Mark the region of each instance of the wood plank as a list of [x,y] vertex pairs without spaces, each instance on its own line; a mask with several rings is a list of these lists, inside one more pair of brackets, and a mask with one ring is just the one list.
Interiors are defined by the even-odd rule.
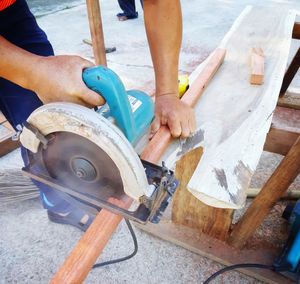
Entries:
[[[194,107],[196,103],[212,79],[215,74],[218,70],[223,62],[226,54],[226,50],[218,48],[213,53],[208,62],[191,85],[188,90],[184,95],[181,100],[191,107]],[[172,136],[167,126],[162,126],[143,150],[142,155],[144,158],[150,162],[154,162],[157,157],[161,157],[164,153],[172,140]]]
[[234,227],[228,243],[237,248],[243,247],[249,238],[256,230],[274,205],[275,205],[288,189],[288,188],[300,172],[300,135],[293,146],[269,179],[262,189],[259,195],[254,200],[244,215]]
[[178,188],[174,196],[172,205],[172,221],[177,224],[188,226],[198,230],[210,236],[218,239],[225,240],[232,222],[233,210],[220,209],[208,206],[197,199],[186,189],[188,183],[196,168],[203,153],[203,148],[199,147],[186,154],[177,162],[175,174],[180,183]]
[[[135,226],[144,231],[162,239],[184,248],[195,253],[225,265],[231,265],[241,263],[261,263],[269,265],[273,263],[275,257],[279,254],[279,250],[270,243],[263,242],[252,248],[247,248],[240,251],[219,240],[202,233],[198,230],[185,226],[176,224],[171,221],[170,213],[168,209],[168,210],[159,224],[154,224],[140,225],[135,223]],[[269,270],[241,269],[240,272],[264,282],[269,283],[284,283],[289,284],[293,282],[282,276]]]
[[99,0],[86,0],[90,30],[95,61],[96,65],[107,65],[105,49],[104,38],[102,24],[100,5]]
[[[203,147],[204,152],[195,172],[188,185],[188,190],[198,199],[211,206],[236,209],[245,206],[246,192],[261,155],[267,134],[270,128],[273,113],[276,106],[287,62],[295,16],[293,12],[280,8],[272,8],[271,13],[269,8],[248,7],[237,20],[222,42],[221,47],[226,48],[227,52],[225,61],[195,107],[197,124],[197,130],[194,136],[182,141],[176,141],[168,148],[163,158],[168,166],[172,167],[181,156],[194,148]],[[265,52],[268,63],[265,67],[265,83],[259,86],[249,85],[248,70],[249,50],[258,43]]]
[[264,68],[265,62],[264,53],[262,49],[263,48],[253,48],[251,49],[250,58],[250,78],[249,80],[251,84],[255,85],[259,85],[263,84],[264,80]]

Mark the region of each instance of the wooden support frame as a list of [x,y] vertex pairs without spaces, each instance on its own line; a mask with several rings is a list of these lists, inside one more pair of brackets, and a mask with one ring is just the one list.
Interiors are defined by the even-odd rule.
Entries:
[[[167,220],[167,224],[163,222],[159,225],[155,225],[155,230],[152,230],[153,225],[142,226],[142,229],[187,248],[225,264],[249,261],[257,262],[259,260],[263,263],[270,264],[275,254],[270,254],[270,250],[253,251],[245,250],[243,255],[238,251],[224,243],[215,239],[216,237],[225,240],[230,226],[226,223],[221,232],[213,228],[201,227],[196,230],[193,228],[187,228],[181,224],[177,225],[170,221],[170,215]],[[106,245],[122,218],[103,209],[98,215],[91,226],[78,243],[58,272],[53,278],[51,283],[79,283],[83,281],[89,272],[93,264]],[[164,129],[157,133],[163,137],[163,141],[159,147],[149,146],[142,155],[142,158],[153,162],[157,162],[170,140],[170,134]],[[201,154],[201,149],[195,149],[196,157],[183,157],[184,160],[180,161],[178,167],[177,174],[184,175],[181,179],[187,179],[190,173],[183,170],[185,163],[190,163],[190,159],[194,159],[194,165]],[[273,280],[282,282],[284,278],[271,272],[267,272],[263,274],[260,272],[250,272],[246,269],[245,273],[265,281]],[[289,164],[291,159],[298,151],[298,139],[295,147],[289,155],[289,159],[285,163]],[[130,199],[121,202],[122,207],[129,207],[131,203]],[[186,214],[181,221],[174,215],[173,220],[179,223],[186,222]],[[228,214],[230,221],[232,214],[232,210],[226,210]],[[213,214],[218,211],[214,208],[207,214]],[[205,82],[198,96],[200,96],[207,83]],[[190,237],[185,238],[187,231],[191,231]],[[204,235],[203,232],[210,234],[210,236]],[[205,76],[210,80],[212,76]],[[161,142],[162,138],[157,141]],[[285,283],[290,283],[286,280]]]

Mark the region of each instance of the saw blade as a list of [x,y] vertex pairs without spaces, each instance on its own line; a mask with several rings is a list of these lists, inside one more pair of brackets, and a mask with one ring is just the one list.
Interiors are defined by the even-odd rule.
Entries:
[[91,190],[93,193],[101,187],[107,189],[108,195],[113,196],[117,191],[122,190],[129,196],[138,201],[143,195],[150,196],[151,193],[143,165],[133,147],[120,130],[107,119],[98,114],[92,110],[82,106],[70,103],[52,103],[43,106],[34,111],[26,121],[41,133],[43,137],[47,137],[49,142],[41,147],[42,142],[34,131],[22,131],[20,138],[23,146],[28,149],[33,153],[37,153],[43,148],[43,159],[45,166],[51,175],[56,178],[65,185],[76,190]]
[[42,156],[44,164],[50,176],[59,182],[60,184],[78,192],[86,194],[98,198],[102,198],[117,197],[124,193],[122,179],[119,171],[113,160],[100,148],[94,143],[77,134],[66,132],[58,132],[50,134],[51,138],[47,148],[42,150],[43,151]]

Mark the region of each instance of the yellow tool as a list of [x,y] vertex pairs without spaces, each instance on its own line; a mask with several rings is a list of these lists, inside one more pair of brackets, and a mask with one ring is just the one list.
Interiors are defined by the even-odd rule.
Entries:
[[188,89],[189,87],[189,78],[187,74],[183,75],[179,75],[178,78],[178,83],[179,97],[181,98]]

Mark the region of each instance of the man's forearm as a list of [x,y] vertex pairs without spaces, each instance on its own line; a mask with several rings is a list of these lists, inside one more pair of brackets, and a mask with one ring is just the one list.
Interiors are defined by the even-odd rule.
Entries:
[[164,94],[171,93],[177,94],[178,90],[178,65],[182,36],[182,17],[181,13],[180,0],[145,0],[144,4],[145,24],[152,58],[155,70],[156,88],[156,92],[157,96]]
[[40,56],[35,55],[24,50],[14,45],[9,42],[4,38],[0,35],[0,77],[4,78],[21,86],[25,88],[32,89],[34,84],[34,68],[37,68]]

